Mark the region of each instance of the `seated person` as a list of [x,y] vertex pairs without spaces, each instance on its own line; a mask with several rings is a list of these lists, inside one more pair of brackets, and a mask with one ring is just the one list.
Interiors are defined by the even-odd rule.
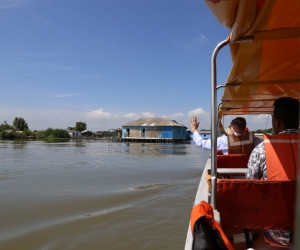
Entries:
[[[283,97],[276,100],[273,105],[274,109],[272,120],[273,131],[275,132],[276,136],[270,136],[264,135],[264,142],[260,143],[253,151],[250,156],[248,163],[248,170],[245,178],[253,179],[284,180],[297,180],[298,158],[299,134],[299,101],[295,99],[287,97]],[[291,246],[290,239],[291,231],[287,230],[263,230],[265,237],[270,241],[286,246]]]
[[[226,135],[223,135],[217,138],[217,150],[221,150],[225,154],[250,154],[255,146],[261,143],[261,140],[257,137],[254,136],[252,132],[244,132],[246,126],[246,122],[245,118],[241,117],[237,117],[231,121],[230,127],[230,132],[226,129]],[[191,119],[191,128],[192,134],[190,135],[193,140],[200,148],[207,149],[211,149],[211,140],[202,138],[197,130],[199,126],[200,122],[197,121],[197,117],[193,116]]]

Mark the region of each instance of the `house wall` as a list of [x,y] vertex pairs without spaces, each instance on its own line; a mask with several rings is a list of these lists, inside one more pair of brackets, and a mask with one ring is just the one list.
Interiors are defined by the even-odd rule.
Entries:
[[[127,127],[122,127],[122,138],[126,138],[127,129],[129,129],[129,137],[142,138],[148,138],[167,139],[185,139],[186,137],[186,128],[179,127],[165,126],[161,127],[155,126],[125,126]],[[145,133],[143,133],[143,128],[145,131]]]
[[140,129],[138,128],[134,128],[130,129],[130,137],[140,137]]
[[186,139],[186,128],[182,127],[173,127],[173,138],[176,139]]
[[69,131],[69,135],[72,137],[78,137],[76,138],[81,137],[81,132],[77,131]]
[[161,135],[161,127],[150,126],[148,127],[143,127],[140,129],[144,128],[145,130],[145,138],[162,138]]
[[122,138],[128,137],[127,133],[127,129],[129,129],[129,137],[140,137],[140,131],[139,127],[135,126],[127,126],[129,127],[125,126],[127,127],[122,127]]
[[162,138],[173,138],[173,127],[162,127]]
[[[129,137],[144,138],[161,138],[161,128],[157,127],[149,126],[150,127],[144,126],[125,126],[127,127],[122,127],[122,138],[125,138],[127,133],[128,128],[129,130]],[[145,131],[145,133],[143,133],[143,128]]]

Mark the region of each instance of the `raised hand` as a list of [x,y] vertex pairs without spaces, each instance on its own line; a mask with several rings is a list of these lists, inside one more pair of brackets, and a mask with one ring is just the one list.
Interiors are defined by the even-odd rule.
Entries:
[[200,124],[200,122],[198,122],[197,117],[198,116],[194,116],[190,119],[191,125],[191,131],[193,132],[197,130]]

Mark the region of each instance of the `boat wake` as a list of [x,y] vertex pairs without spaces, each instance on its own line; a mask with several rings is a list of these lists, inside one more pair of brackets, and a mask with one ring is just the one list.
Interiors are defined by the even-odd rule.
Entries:
[[168,183],[164,183],[150,184],[149,185],[134,187],[130,189],[134,190],[138,190],[145,189],[153,188],[161,186],[165,186],[174,184],[176,182],[172,182]]

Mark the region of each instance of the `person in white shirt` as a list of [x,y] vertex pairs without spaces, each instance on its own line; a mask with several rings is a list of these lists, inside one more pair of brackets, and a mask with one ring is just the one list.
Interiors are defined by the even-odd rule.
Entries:
[[[245,143],[246,141],[249,142],[249,146],[245,150],[247,151],[246,153],[250,154],[253,148],[260,144],[261,140],[257,137],[256,137],[250,132],[245,132],[246,122],[245,118],[241,117],[237,117],[231,121],[230,127],[230,133],[227,129],[226,132],[227,133],[217,138],[217,150],[221,150],[224,155],[231,153],[244,153],[244,146],[247,147]],[[200,124],[198,121],[197,116],[193,116],[191,119],[191,130],[192,134],[190,136],[196,144],[201,148],[209,150],[211,149],[211,140],[202,138],[197,130]]]

